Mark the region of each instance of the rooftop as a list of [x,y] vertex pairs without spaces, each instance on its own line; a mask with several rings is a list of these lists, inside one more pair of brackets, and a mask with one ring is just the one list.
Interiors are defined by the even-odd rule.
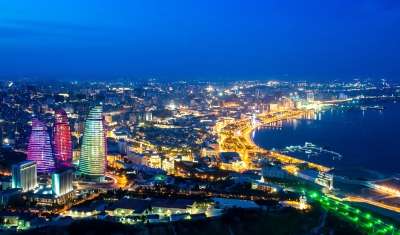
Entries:
[[108,207],[108,210],[123,209],[130,209],[134,211],[136,213],[141,213],[147,209],[149,209],[151,201],[150,200],[140,199],[126,198],[124,198],[118,201],[119,202],[114,203]]
[[221,161],[225,163],[228,163],[236,161],[240,161],[240,155],[236,152],[221,152],[219,156],[220,156]]

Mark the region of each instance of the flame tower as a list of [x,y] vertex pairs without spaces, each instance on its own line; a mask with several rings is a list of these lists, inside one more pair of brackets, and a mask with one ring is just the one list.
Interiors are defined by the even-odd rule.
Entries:
[[49,135],[47,131],[47,127],[40,121],[35,118],[32,121],[32,131],[29,139],[27,159],[33,161],[37,163],[37,173],[52,173],[55,169],[55,163]]
[[104,127],[102,115],[102,106],[96,106],[90,110],[89,114],[85,123],[83,139],[82,143],[81,154],[79,164],[79,170],[84,177],[88,178],[93,180],[100,181],[104,178],[105,170],[106,144],[105,140]]
[[62,109],[55,111],[54,139],[54,156],[55,154],[57,168],[70,167],[72,166],[72,149],[71,134],[68,119],[66,112]]

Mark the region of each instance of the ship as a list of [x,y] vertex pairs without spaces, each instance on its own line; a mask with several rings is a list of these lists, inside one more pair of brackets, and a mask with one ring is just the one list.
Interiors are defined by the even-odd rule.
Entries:
[[363,111],[365,111],[369,109],[376,110],[384,110],[384,107],[379,105],[374,105],[376,106],[360,106],[360,109]]

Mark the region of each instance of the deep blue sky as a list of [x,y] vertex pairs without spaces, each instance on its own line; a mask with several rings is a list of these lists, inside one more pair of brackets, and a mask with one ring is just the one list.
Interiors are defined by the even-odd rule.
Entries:
[[113,1],[99,0],[0,0],[0,77],[5,78],[28,76],[69,79],[82,78],[88,79],[128,77],[155,77],[169,79],[189,79],[242,78],[253,79],[277,76],[286,76],[291,79],[303,78],[322,79],[347,79],[359,76],[383,77],[400,80],[400,1],[394,0],[304,0],[249,1],[225,0],[178,1],[170,0],[117,0]]

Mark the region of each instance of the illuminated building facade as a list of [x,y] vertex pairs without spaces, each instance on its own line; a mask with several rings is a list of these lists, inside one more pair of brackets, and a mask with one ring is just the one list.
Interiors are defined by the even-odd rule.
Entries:
[[35,162],[33,161],[23,161],[23,162],[13,165],[12,166],[12,188],[21,188],[23,192],[26,192],[32,190],[37,187],[37,166]]
[[56,197],[64,195],[72,191],[73,189],[72,180],[73,182],[73,173],[72,169],[63,169],[65,170],[60,170],[53,173],[52,176],[52,192]]
[[83,139],[82,143],[81,154],[79,162],[79,170],[82,175],[87,178],[93,180],[97,181],[101,181],[104,177],[105,172],[106,150],[106,143],[104,131],[104,124],[102,116],[102,106],[96,106],[90,110],[89,114],[85,123]]
[[37,173],[52,173],[55,169],[55,163],[51,143],[49,135],[47,131],[47,127],[41,122],[37,119],[32,119],[32,131],[29,139],[27,159],[28,160],[36,162],[37,166]]
[[54,136],[54,153],[56,161],[56,165],[58,169],[65,167],[72,167],[72,148],[71,135],[70,128],[67,115],[65,111],[61,109],[56,111],[55,115]]

